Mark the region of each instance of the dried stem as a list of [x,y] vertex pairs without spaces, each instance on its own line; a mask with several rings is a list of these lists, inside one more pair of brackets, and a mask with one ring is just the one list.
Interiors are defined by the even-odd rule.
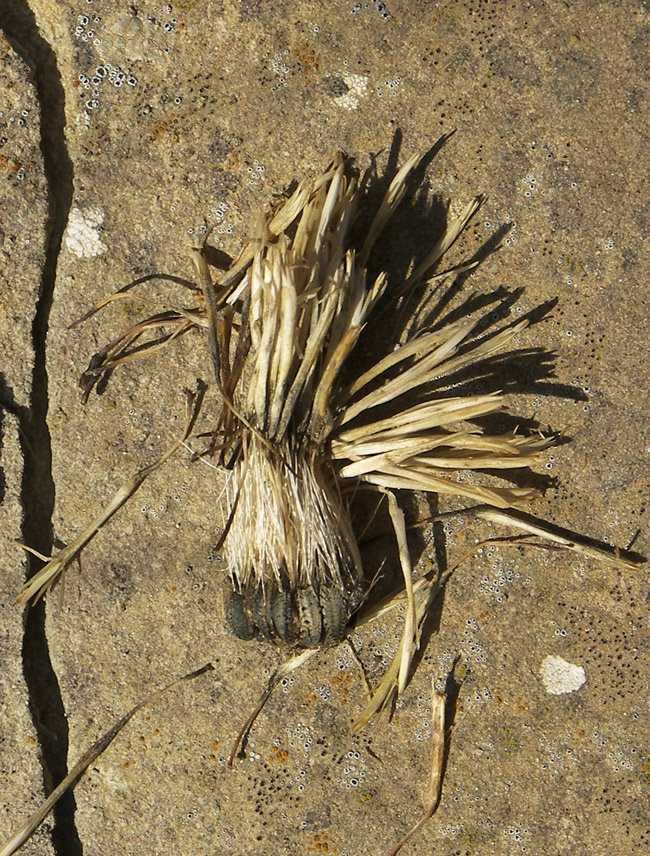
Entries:
[[140,470],[119,488],[108,504],[80,535],[70,544],[53,557],[26,582],[15,601],[16,605],[23,605],[31,601],[36,602],[65,570],[95,535],[141,486],[145,479],[161,466],[182,446],[189,436],[197,416],[204,393],[204,387],[200,386],[196,393],[187,393],[187,412],[186,423],[180,436],[166,452],[154,463]]
[[405,834],[391,851],[389,856],[395,856],[402,848],[424,825],[434,814],[439,804],[441,795],[445,760],[445,709],[448,696],[437,688],[435,679],[432,679],[431,737],[431,744],[432,750],[429,780],[423,814],[419,821]]
[[0,856],[10,856],[18,850],[31,836],[46,817],[63,794],[71,788],[94,761],[102,754],[132,717],[145,706],[150,704],[167,692],[177,687],[184,682],[195,678],[215,668],[209,663],[201,668],[188,674],[181,678],[174,681],[162,689],[155,692],[135,706],[85,752],[67,775],[52,792],[35,813],[32,814],[24,824],[0,849]]
[[282,679],[298,668],[317,653],[317,649],[306,649],[283,664],[270,677],[266,688],[262,694],[255,708],[237,735],[228,758],[228,767],[232,768],[235,760],[249,733],[255,721],[275,688]]

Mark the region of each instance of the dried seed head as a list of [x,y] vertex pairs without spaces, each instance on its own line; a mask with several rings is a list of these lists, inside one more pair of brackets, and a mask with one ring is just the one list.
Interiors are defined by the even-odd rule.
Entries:
[[[475,321],[462,320],[434,328],[406,329],[399,342],[388,343],[384,356],[350,382],[341,378],[354,349],[380,299],[403,298],[423,279],[431,281],[474,267],[474,262],[434,275],[430,274],[481,204],[481,196],[469,202],[403,283],[390,286],[385,272],[368,283],[367,264],[375,242],[403,198],[418,157],[411,157],[395,175],[366,233],[354,247],[349,231],[367,190],[338,154],[326,171],[312,182],[302,181],[292,196],[272,216],[260,216],[256,232],[229,271],[214,284],[211,279],[206,247],[192,252],[205,299],[197,308],[170,307],[130,329],[96,355],[83,379],[86,397],[101,374],[160,345],[156,340],[142,346],[138,341],[145,330],[171,325],[170,340],[195,326],[205,329],[224,406],[213,439],[228,477],[224,550],[232,586],[225,605],[228,623],[241,639],[258,634],[277,644],[311,646],[339,640],[364,593],[364,574],[346,497],[359,482],[383,492],[403,489],[457,495],[503,509],[536,497],[535,488],[495,486],[482,471],[529,467],[552,441],[539,435],[485,435],[474,421],[503,409],[502,394],[469,395],[456,382],[477,364],[482,381],[495,381],[493,355],[505,349],[526,326],[526,321],[474,338]],[[63,565],[55,563],[27,589],[24,598],[50,583]],[[472,471],[476,478],[458,479],[461,471]]]
[[360,600],[362,573],[357,546],[353,539],[348,507],[334,489],[335,474],[327,460],[307,446],[272,449],[255,433],[245,429],[242,433],[242,451],[229,480],[230,520],[225,546],[225,556],[234,589],[227,608],[229,622],[237,634],[248,633],[248,624],[257,628],[262,636],[282,643],[312,646],[334,638],[339,641],[349,617]]
[[229,480],[229,497],[232,509],[225,547],[226,561],[238,589],[291,590],[312,585],[335,585],[343,590],[355,588],[361,576],[361,568],[356,545],[352,538],[347,506],[334,491],[334,471],[326,472],[327,461],[319,459],[311,449],[285,447],[271,450],[254,434],[243,432],[242,453]]
[[294,629],[294,612],[292,602],[291,593],[286,590],[275,591],[271,599],[271,611],[274,627],[280,639],[286,644],[292,644],[296,641],[296,637]]
[[318,593],[313,587],[298,588],[295,593],[296,597],[297,618],[299,630],[298,640],[301,646],[308,647],[315,647],[319,645],[324,636],[322,615]]
[[[536,495],[534,490],[461,483],[448,476],[459,470],[528,466],[550,441],[540,437],[487,437],[467,421],[502,408],[500,394],[425,397],[433,381],[444,389],[444,378],[506,347],[526,322],[472,342],[473,325],[463,320],[437,330],[418,331],[350,384],[342,382],[340,374],[388,281],[384,273],[368,286],[365,266],[373,244],[405,192],[407,178],[418,161],[413,157],[396,175],[358,253],[348,246],[350,225],[362,194],[355,177],[348,177],[343,159],[339,157],[310,187],[303,183],[280,212],[258,224],[257,237],[239,256],[245,271],[239,278],[229,273],[214,293],[208,278],[206,292],[211,349],[227,404],[222,417],[223,460],[230,466],[225,554],[234,594],[227,609],[229,623],[240,637],[255,632],[276,643],[310,647],[340,641],[363,593],[363,570],[342,483],[362,480],[381,489],[403,488],[461,494],[504,508]],[[448,228],[406,283],[410,289],[442,256],[480,204],[478,198]],[[232,316],[235,307],[242,315],[237,338],[234,334]],[[422,392],[415,405],[404,405],[406,395]],[[221,323],[219,306],[227,310]]]
[[325,639],[330,644],[335,645],[342,641],[345,635],[349,617],[340,589],[333,586],[326,586],[321,588],[319,593]]
[[243,595],[239,592],[233,589],[231,585],[227,583],[224,588],[224,604],[227,623],[234,634],[242,640],[251,640],[256,634],[256,630],[249,614],[245,607]]

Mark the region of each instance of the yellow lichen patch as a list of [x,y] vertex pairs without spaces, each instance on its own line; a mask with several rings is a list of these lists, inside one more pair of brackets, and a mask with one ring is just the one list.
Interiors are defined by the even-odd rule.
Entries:
[[328,833],[324,832],[320,832],[315,834],[308,839],[306,845],[306,851],[309,852],[335,854],[338,852]]
[[233,151],[228,153],[224,166],[226,170],[231,170],[238,166],[240,162],[239,154]]
[[289,751],[283,748],[277,747],[272,754],[268,756],[267,760],[269,763],[273,763],[284,764],[287,760],[289,756]]
[[314,49],[310,47],[309,42],[305,42],[301,44],[293,47],[291,51],[292,58],[297,61],[297,69],[305,74],[307,84],[312,84],[319,68],[320,60]]
[[354,679],[347,671],[343,671],[329,679],[333,689],[338,690],[341,697],[341,702],[346,705],[348,698],[351,686],[354,684]]
[[512,734],[512,730],[506,727],[500,727],[499,732],[503,748],[506,753],[511,753],[517,750],[520,745],[519,738]]
[[20,171],[22,167],[22,163],[14,159],[7,158],[6,156],[0,155],[0,170],[4,171],[5,170],[9,172],[16,173]]
[[514,707],[515,711],[519,713],[523,713],[527,712],[529,708],[529,704],[518,696],[514,703]]

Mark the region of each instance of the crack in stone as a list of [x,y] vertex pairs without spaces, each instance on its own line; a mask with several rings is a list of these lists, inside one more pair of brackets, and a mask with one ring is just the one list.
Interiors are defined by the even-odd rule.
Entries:
[[[57,262],[73,194],[73,168],[65,144],[65,98],[55,52],[41,34],[31,8],[22,0],[2,0],[0,11],[0,27],[14,50],[28,65],[32,73],[40,109],[41,148],[48,191],[47,241],[39,295],[32,326],[33,364],[31,406],[28,410],[9,400],[3,402],[19,419],[24,466],[21,493],[23,512],[22,535],[24,542],[45,555],[51,554],[53,544],[52,521],[55,492],[51,469],[51,444],[47,420],[48,406],[48,381],[46,361],[46,339],[56,277]],[[68,723],[56,673],[51,662],[45,626],[45,606],[42,601],[25,612],[22,655],[24,675],[29,695],[30,711],[39,741],[45,789],[48,793],[67,775]],[[61,856],[80,856],[82,848],[75,825],[75,802],[72,793],[67,793],[55,806],[52,839],[55,852]],[[27,575],[31,576],[42,563],[30,554]]]

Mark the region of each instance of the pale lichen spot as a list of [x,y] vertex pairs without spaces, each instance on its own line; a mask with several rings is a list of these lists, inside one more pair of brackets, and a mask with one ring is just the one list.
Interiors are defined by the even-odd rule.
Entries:
[[169,49],[167,43],[167,36],[175,30],[175,25],[168,22],[162,27],[162,22],[151,17],[141,18],[132,6],[128,11],[124,12],[115,20],[106,26],[102,35],[101,43],[97,47],[101,55],[113,61],[123,62],[126,58],[131,61],[141,61],[156,53],[167,53]]
[[347,87],[347,92],[334,98],[335,103],[339,106],[350,111],[358,109],[361,98],[365,96],[368,86],[369,77],[358,74],[353,74],[348,71],[343,71],[341,76]]
[[89,207],[82,210],[76,207],[71,210],[65,236],[65,245],[69,252],[81,259],[89,259],[103,255],[107,250],[106,244],[101,240],[99,232],[104,216],[100,209],[95,207]]
[[548,655],[542,662],[540,668],[540,674],[545,688],[548,693],[557,695],[575,692],[581,688],[586,681],[586,674],[583,667],[568,662],[561,657]]

